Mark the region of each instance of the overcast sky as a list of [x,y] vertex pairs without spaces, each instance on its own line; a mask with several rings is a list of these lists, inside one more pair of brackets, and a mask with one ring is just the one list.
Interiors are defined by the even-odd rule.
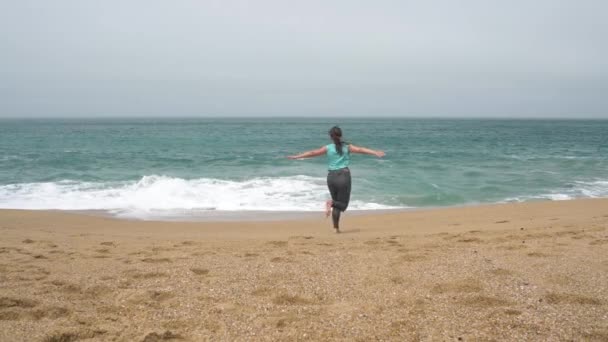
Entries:
[[355,1],[308,0],[304,1],[106,0],[102,1],[72,0],[0,0],[0,117],[76,116],[81,117],[126,116],[377,116],[591,117],[608,118],[608,2],[604,0],[535,0]]

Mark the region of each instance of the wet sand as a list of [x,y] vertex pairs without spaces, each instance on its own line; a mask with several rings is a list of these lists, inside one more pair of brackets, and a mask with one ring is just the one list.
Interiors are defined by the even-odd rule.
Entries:
[[129,221],[62,212],[0,210],[0,341],[97,341],[312,340],[477,341],[481,340],[608,341],[608,199],[497,205],[344,216],[342,234],[334,234],[329,221],[319,218],[288,221],[205,222],[155,222]]

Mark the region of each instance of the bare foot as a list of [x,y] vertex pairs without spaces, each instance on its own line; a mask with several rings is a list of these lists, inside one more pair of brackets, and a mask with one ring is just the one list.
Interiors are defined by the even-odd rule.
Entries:
[[325,212],[326,218],[330,216],[332,208],[333,201],[331,200],[327,200],[326,203],[325,208]]
[[338,233],[336,234],[340,233],[340,229],[338,228],[333,228],[335,229],[335,233]]

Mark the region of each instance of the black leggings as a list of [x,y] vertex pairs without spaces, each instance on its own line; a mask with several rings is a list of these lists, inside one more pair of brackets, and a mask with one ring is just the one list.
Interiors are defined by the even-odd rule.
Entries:
[[351,177],[350,170],[347,168],[336,170],[330,170],[327,177],[327,183],[333,204],[332,217],[334,228],[339,229],[339,224],[340,214],[347,209],[350,200],[351,184]]

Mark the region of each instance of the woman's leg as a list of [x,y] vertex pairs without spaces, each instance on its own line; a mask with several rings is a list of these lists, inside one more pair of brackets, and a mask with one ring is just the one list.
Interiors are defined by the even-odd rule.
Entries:
[[331,214],[332,210],[332,208],[333,200],[327,200],[325,204],[325,213],[326,219]]
[[337,174],[333,172],[329,172],[327,178],[327,183],[330,194],[332,200],[328,202],[330,202],[332,207],[334,202],[337,201],[338,195],[338,189]]
[[327,178],[327,182],[329,191],[332,199],[329,203],[329,208],[327,208],[326,215],[331,212],[332,217],[333,225],[335,229],[339,229],[339,221],[340,211],[334,208],[334,204],[338,201],[338,195],[340,188],[340,183],[338,177],[338,172],[329,172]]
[[341,212],[342,211],[336,208],[333,208],[332,213],[333,228],[339,231],[339,223]]
[[337,192],[336,197],[333,202],[333,207],[338,209],[341,211],[345,211],[349,205],[351,189],[351,178],[350,171],[344,170],[338,173],[336,181],[337,185]]
[[347,209],[350,200],[351,184],[351,178],[349,170],[341,170],[341,171],[328,174],[328,184],[332,198],[332,218],[334,229],[339,230],[339,222],[341,213]]

